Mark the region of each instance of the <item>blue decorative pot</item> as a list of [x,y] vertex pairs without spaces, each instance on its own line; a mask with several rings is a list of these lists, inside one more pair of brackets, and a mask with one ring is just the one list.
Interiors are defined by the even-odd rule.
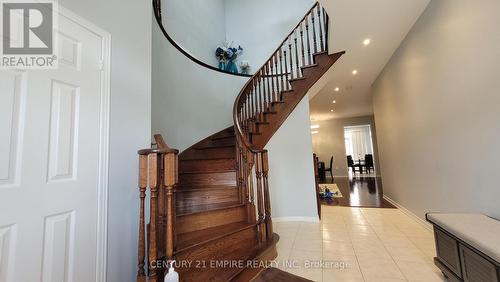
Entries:
[[229,61],[226,66],[226,71],[233,73],[238,73],[238,69],[237,66],[234,61]]
[[226,66],[225,62],[221,62],[223,61],[219,62],[218,68],[221,70],[226,70]]

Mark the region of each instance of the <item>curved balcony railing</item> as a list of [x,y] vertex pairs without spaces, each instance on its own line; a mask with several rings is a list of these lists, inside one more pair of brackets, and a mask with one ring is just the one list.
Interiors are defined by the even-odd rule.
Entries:
[[162,21],[162,17],[161,0],[152,0],[153,4],[153,9],[156,20],[163,34],[168,41],[181,53],[195,63],[201,66],[217,72],[224,73],[230,75],[238,76],[243,77],[252,77],[252,75],[248,74],[234,73],[222,70],[214,66],[208,64],[198,59],[191,54],[180,46],[168,33],[165,28]]

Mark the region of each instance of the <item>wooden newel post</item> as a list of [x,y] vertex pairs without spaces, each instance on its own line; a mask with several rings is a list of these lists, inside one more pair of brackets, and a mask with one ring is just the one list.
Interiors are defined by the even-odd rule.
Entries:
[[257,193],[258,216],[258,223],[260,231],[260,238],[259,236],[260,241],[265,241],[266,235],[264,208],[264,203],[262,179],[263,172],[262,159],[262,152],[258,152],[257,154],[256,152],[256,171]]
[[266,236],[268,240],[271,240],[273,237],[272,217],[271,210],[271,206],[269,189],[268,180],[268,173],[269,169],[268,160],[268,152],[266,149],[262,154],[263,179],[264,193],[265,214]]
[[149,265],[149,281],[154,282],[158,281],[158,272],[157,268],[158,262],[158,246],[157,242],[158,238],[158,226],[157,222],[158,212],[158,183],[157,179],[158,171],[158,155],[155,153],[150,153],[149,156],[149,175],[150,197],[150,208],[149,243],[149,247],[148,245],[149,253],[148,259]]
[[139,179],[140,201],[140,212],[139,225],[138,248],[138,263],[137,282],[146,282],[145,265],[145,209],[145,199],[146,195],[148,172],[147,174],[148,164],[147,155],[140,155],[139,160]]
[[174,258],[175,244],[175,219],[176,215],[175,198],[175,186],[178,182],[178,155],[175,151],[171,153],[167,153],[164,157],[164,183],[166,191],[166,201],[165,205],[167,214],[166,217],[165,236],[164,241],[166,252],[166,260],[171,260]]

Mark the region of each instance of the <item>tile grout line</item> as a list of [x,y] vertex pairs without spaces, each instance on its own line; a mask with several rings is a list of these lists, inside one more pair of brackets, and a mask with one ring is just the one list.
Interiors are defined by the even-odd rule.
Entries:
[[[358,267],[362,277],[363,281],[366,281],[365,276],[361,268],[360,261],[359,263],[358,255],[354,248],[354,245],[352,239],[351,233],[349,233],[349,239],[353,248],[353,250],[356,260]],[[362,217],[365,218],[365,217],[362,211],[361,210]]]
[[[406,281],[409,281],[408,277],[405,274],[401,269],[395,260],[393,256],[388,250],[386,246],[379,236],[377,232],[374,230],[375,235],[377,238],[381,243],[384,248],[389,255],[392,261],[393,261],[397,268],[400,272]],[[368,224],[369,224],[371,228],[372,226],[371,224],[368,220]],[[362,209],[362,213],[364,214],[364,212]],[[396,227],[398,230],[398,231],[400,230]],[[392,222],[391,225],[393,225]]]

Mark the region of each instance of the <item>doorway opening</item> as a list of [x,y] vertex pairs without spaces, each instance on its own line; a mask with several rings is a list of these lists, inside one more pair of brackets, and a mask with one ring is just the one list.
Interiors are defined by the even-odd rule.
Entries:
[[367,124],[368,125],[344,126],[344,136],[346,153],[348,165],[348,173],[353,176],[357,174],[365,176],[376,176],[375,167],[372,133],[371,125]]

